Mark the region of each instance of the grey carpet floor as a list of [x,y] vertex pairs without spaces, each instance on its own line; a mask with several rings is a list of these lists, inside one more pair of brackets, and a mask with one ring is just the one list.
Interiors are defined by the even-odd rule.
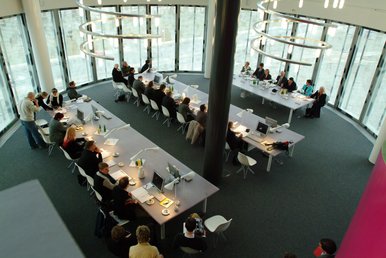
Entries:
[[[284,155],[280,157],[283,165],[274,162],[270,174],[265,171],[267,159],[255,150],[249,154],[260,162],[259,166],[255,167],[255,175],[248,174],[247,179],[243,179],[241,174],[235,174],[238,168],[228,163],[224,165],[224,175],[227,174],[219,185],[220,191],[209,199],[206,217],[218,214],[234,219],[227,233],[228,241],[219,243],[217,248],[210,247],[202,257],[257,257],[262,258],[281,257],[285,251],[292,251],[300,257],[310,257],[320,238],[327,237],[335,239],[339,246],[371,172],[372,166],[367,159],[372,145],[355,127],[325,108],[320,119],[306,119],[301,117],[304,111],[296,111],[291,125],[291,129],[305,136],[305,140],[296,145],[293,159]],[[93,233],[97,208],[94,201],[90,199],[86,190],[77,184],[76,179],[66,167],[67,161],[57,148],[49,159],[45,150],[30,150],[21,127],[0,150],[0,160],[3,168],[0,173],[0,190],[31,179],[39,180],[71,233],[82,250],[87,257],[113,257],[107,250],[102,240],[95,237]],[[110,82],[104,82],[82,91],[88,95],[154,142],[197,172],[202,174],[203,151],[202,146],[190,145],[177,130],[176,124],[168,128],[162,125],[162,119],[156,121],[142,111],[143,107],[138,108],[130,102],[115,103],[112,96],[113,90]],[[273,117],[281,123],[287,122],[289,110],[280,106],[273,107],[267,103],[262,106],[260,97],[254,96],[240,99],[240,89],[232,87],[232,104],[244,108],[252,108],[257,115]],[[159,242],[159,248],[166,257],[181,257],[181,253],[171,249],[170,245],[174,235],[181,230],[181,224],[189,212],[197,211],[201,206],[197,206],[166,225],[167,239]],[[204,79],[202,75],[180,74],[178,79],[188,84],[199,84],[202,91],[208,92],[209,80]],[[213,239],[209,235],[208,240],[210,244]]]

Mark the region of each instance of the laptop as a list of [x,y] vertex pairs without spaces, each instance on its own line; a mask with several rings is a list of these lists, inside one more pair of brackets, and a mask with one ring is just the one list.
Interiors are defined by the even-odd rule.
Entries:
[[147,190],[148,194],[153,196],[160,202],[166,198],[162,193],[163,191],[164,183],[164,179],[155,171],[154,171],[152,179],[152,181],[146,184],[144,187]]

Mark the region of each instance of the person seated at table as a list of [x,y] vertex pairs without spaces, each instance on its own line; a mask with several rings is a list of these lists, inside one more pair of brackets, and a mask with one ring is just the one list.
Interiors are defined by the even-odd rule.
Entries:
[[261,80],[272,80],[272,76],[270,74],[270,70],[269,69],[265,69],[264,71],[264,75],[262,76]]
[[127,192],[126,189],[129,185],[129,181],[128,177],[123,177],[118,181],[118,185],[113,188],[112,192],[113,206],[114,212],[120,219],[124,219],[132,221],[136,219],[138,215],[146,212],[140,212],[141,208],[138,204],[138,201],[131,198],[131,193]]
[[157,248],[157,247],[150,245],[149,240],[150,242],[150,235],[151,233],[149,227],[144,225],[141,225],[137,227],[136,231],[136,235],[138,243],[137,245],[133,246],[130,247],[129,254],[129,258],[163,258],[163,255],[160,254]]
[[124,78],[125,77],[129,75],[129,73],[130,67],[126,61],[123,61],[121,67],[121,72]]
[[53,108],[52,108],[45,103],[44,100],[45,99],[47,98],[48,94],[48,93],[44,91],[42,92],[37,94],[35,98],[38,102],[38,105],[43,108],[43,109],[47,111],[48,110],[53,110]]
[[145,84],[143,82],[143,78],[142,76],[138,76],[138,79],[133,82],[133,90],[134,88],[137,92],[141,103],[143,104],[142,98],[142,94],[146,93],[145,92]]
[[145,89],[144,94],[150,99],[148,100],[153,99],[154,91],[155,91],[153,87],[154,86],[154,82],[152,81],[150,81],[147,85]]
[[310,118],[319,118],[320,116],[320,111],[322,107],[326,104],[326,99],[327,95],[325,93],[325,89],[324,87],[320,87],[318,91],[317,91],[308,98],[314,98],[315,100],[313,103],[311,108],[307,108],[305,117]]
[[201,104],[203,105],[200,105],[200,109],[197,113],[195,120],[203,127],[201,128],[205,128],[206,127],[207,117],[208,116],[207,113],[207,109],[205,104]]
[[117,182],[114,178],[109,175],[109,166],[108,164],[104,162],[100,162],[98,165],[99,170],[94,176],[94,188],[102,197],[102,201],[104,202],[108,201],[112,199],[112,191],[117,184]]
[[53,88],[50,95],[48,97],[46,102],[51,108],[56,109],[62,107],[63,103],[63,97],[58,91],[56,88]]
[[283,71],[282,72],[281,70],[280,75],[278,75],[276,79],[276,83],[275,84],[281,87],[283,87],[287,82],[288,81],[285,75],[287,74]]
[[51,142],[55,142],[58,146],[61,146],[63,142],[66,132],[67,128],[59,121],[65,116],[63,114],[58,112],[55,115],[51,120],[49,124],[49,137]]
[[247,60],[241,70],[241,73],[244,73],[248,75],[251,73],[251,69],[250,64]]
[[112,78],[114,82],[119,83],[125,83],[123,84],[128,85],[128,80],[127,80],[123,77],[122,73],[119,69],[119,65],[117,64],[115,64],[113,69],[112,72]]
[[[176,108],[177,106],[174,99],[172,97],[172,93],[169,89],[168,91],[167,89],[166,94],[163,98],[162,102],[162,106],[163,106],[168,109],[170,116],[170,117],[175,119],[176,117]],[[162,112],[162,109],[161,110]]]
[[287,89],[288,92],[292,92],[296,90],[297,88],[297,86],[295,82],[294,81],[293,77],[290,77],[287,82],[288,83],[284,84],[282,88],[285,89]]
[[193,213],[189,215],[188,218],[192,218],[196,220],[196,229],[194,231],[195,236],[204,237],[206,236],[205,228],[203,223],[203,219],[200,217],[198,213]]
[[73,159],[79,159],[84,149],[85,143],[86,143],[85,138],[81,137],[82,138],[76,138],[76,130],[74,126],[71,126],[67,128],[66,134],[64,138],[62,146],[70,156]]
[[84,169],[85,173],[91,177],[94,177],[95,173],[99,170],[98,164],[103,161],[103,157],[102,156],[101,151],[96,145],[94,141],[87,141],[85,144],[84,149],[77,163],[80,167]]
[[134,236],[127,231],[126,231],[124,227],[119,225],[115,225],[111,230],[110,237],[106,238],[106,243],[109,250],[112,253],[116,256],[122,258],[127,258],[128,256],[130,247],[136,244],[136,240]]
[[312,84],[312,80],[308,79],[306,82],[306,84],[302,87],[301,91],[301,95],[302,94],[306,96],[311,96],[313,91],[313,87],[314,88]]
[[128,82],[127,86],[130,90],[131,89],[135,80],[135,76],[134,78],[135,73],[135,69],[132,67],[130,67],[129,72],[128,78]]
[[186,96],[180,104],[178,108],[178,112],[183,116],[186,122],[190,121],[194,119],[192,110],[189,108],[190,98],[187,97]]
[[147,60],[146,60],[144,65],[142,67],[140,71],[140,73],[142,73],[146,71],[150,68],[151,68],[151,60],[149,59]]
[[258,80],[262,80],[264,73],[264,63],[260,63],[259,66],[252,75],[252,77],[254,77],[258,79]]
[[186,231],[185,233],[181,233],[176,236],[173,244],[173,248],[176,249],[182,247],[187,247],[191,248],[195,250],[204,251],[207,249],[207,244],[204,238],[195,235],[194,232],[197,226],[197,221],[193,218],[188,218],[185,222],[185,227]]
[[83,96],[77,92],[76,89],[76,85],[74,81],[72,81],[69,83],[69,87],[67,89],[67,94],[70,100],[77,99]]
[[233,122],[229,120],[228,125],[226,137],[226,140],[233,154],[232,161],[233,165],[239,165],[240,163],[237,158],[237,153],[240,152],[244,152],[245,146],[245,145],[242,139],[242,135],[241,134],[237,135],[238,134],[232,131],[233,126]]
[[161,111],[162,111],[161,108],[162,103],[163,99],[165,96],[165,90],[166,86],[165,84],[161,84],[159,88],[159,89],[154,91],[152,99],[156,102],[160,110]]

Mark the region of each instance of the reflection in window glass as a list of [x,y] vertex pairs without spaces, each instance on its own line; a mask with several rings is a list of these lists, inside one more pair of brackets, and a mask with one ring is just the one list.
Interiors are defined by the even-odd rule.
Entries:
[[326,41],[332,45],[332,48],[325,50],[323,58],[319,68],[317,79],[315,83],[320,86],[324,86],[329,97],[329,103],[333,104],[335,101],[337,93],[339,87],[350,48],[355,30],[355,27],[342,24],[334,24],[338,26],[337,28],[329,28],[328,31]]
[[345,83],[342,95],[342,99],[340,103],[339,107],[357,119],[359,118],[373,78],[386,38],[386,34],[364,29],[362,32],[358,41],[354,59],[349,71],[348,77]]
[[175,21],[176,15],[176,6],[151,6],[151,14],[158,14],[162,16],[159,18],[155,18],[151,19],[152,34],[157,34],[162,37],[157,39],[152,39],[152,64],[155,69],[161,71],[175,71],[175,31],[176,25]]
[[23,27],[20,16],[15,17],[0,19],[0,44],[4,57],[9,78],[10,78],[12,89],[18,107],[19,102],[26,96],[29,91],[37,91],[36,83],[33,77],[32,67],[29,56],[30,54],[27,45]]
[[367,111],[366,115],[364,119],[364,124],[373,132],[378,135],[381,126],[383,121],[386,114],[386,60],[385,60],[377,81],[377,84],[373,92],[369,107]]
[[[119,52],[118,39],[109,38],[107,39],[102,39],[94,41],[94,53],[100,55],[114,57],[114,60],[108,60],[100,58],[95,58],[97,74],[97,78],[98,80],[110,77],[113,75],[111,73],[115,63],[120,63],[119,56]],[[103,34],[108,34],[117,35],[117,28],[116,24],[115,19],[110,20],[116,16],[102,13],[91,12],[91,21],[102,20],[98,22],[95,22],[95,26],[92,27],[92,31]],[[114,7],[104,7],[99,9],[106,11],[116,11]]]
[[180,7],[180,38],[179,61],[179,70],[192,71],[202,71],[203,50],[204,36],[205,12],[205,7]]
[[56,28],[54,24],[54,20],[51,12],[42,12],[42,18],[45,36],[47,41],[48,51],[49,51],[50,61],[54,82],[54,87],[61,91],[65,90],[66,88],[64,77],[64,73],[59,51],[59,45],[57,36]]
[[[321,51],[318,49],[314,49],[298,47],[294,47],[292,54],[292,60],[298,60],[309,63],[314,65],[310,66],[290,64],[290,68],[289,73],[287,77],[293,77],[295,81],[299,86],[305,84],[306,80],[312,78],[314,66],[316,60],[319,56]],[[311,24],[299,23],[296,34],[297,37],[315,39],[320,40],[322,35],[323,27]],[[298,39],[294,42],[303,44],[312,45],[312,42],[300,39]],[[310,20],[318,22],[322,22],[321,20],[309,19]]]
[[69,78],[70,81],[75,81],[78,85],[82,84],[87,83],[93,80],[90,57],[81,52],[79,47],[85,40],[85,35],[80,36],[79,25],[83,23],[84,19],[79,14],[78,9],[73,9],[69,10],[60,10],[60,17],[63,35],[67,66],[68,66]]
[[12,108],[11,98],[10,94],[6,85],[6,82],[4,78],[4,75],[1,71],[0,76],[0,132],[4,130],[4,128],[8,126],[16,117],[16,115]]
[[253,28],[254,23],[259,22],[259,15],[257,11],[245,10],[241,10],[239,14],[238,21],[238,28],[236,40],[236,47],[234,59],[234,73],[236,74],[240,73],[242,67],[246,61],[249,61],[252,69],[256,69],[257,60],[258,56],[256,51],[251,49],[250,42],[253,39],[257,37],[257,34]]
[[[147,57],[147,40],[133,39],[124,39],[123,42],[124,56],[124,60],[127,61],[130,66],[135,68],[136,70],[144,64]],[[146,34],[146,20],[143,18],[134,17],[130,18],[126,18],[122,19],[122,30],[123,34]],[[136,14],[146,15],[146,6],[125,6],[121,8],[123,13]]]

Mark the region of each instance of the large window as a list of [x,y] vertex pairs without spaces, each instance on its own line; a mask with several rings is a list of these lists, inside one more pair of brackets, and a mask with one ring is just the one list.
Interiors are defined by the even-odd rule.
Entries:
[[13,110],[11,100],[11,96],[8,90],[4,76],[4,75],[1,71],[0,74],[0,132],[1,132],[16,118],[16,114]]
[[151,14],[157,14],[162,16],[159,18],[152,19],[151,24],[151,28],[152,34],[159,34],[162,38],[154,39],[152,41],[152,64],[155,69],[162,71],[175,71],[175,52],[176,30],[176,6],[151,6]]
[[202,63],[203,59],[204,37],[205,13],[205,7],[180,7],[180,20],[179,63],[179,70],[192,71],[202,71],[203,66]]
[[79,15],[78,9],[72,9],[70,10],[61,10],[60,12],[61,24],[64,41],[64,45],[68,70],[69,81],[75,81],[78,85],[86,83],[93,81],[93,77],[92,73],[90,57],[81,52],[79,46],[86,40],[84,35],[81,36],[79,30],[79,25],[84,22],[84,18]]
[[[135,68],[136,70],[144,64],[147,58],[147,54],[148,40],[132,39],[124,39],[123,42],[124,56],[124,60],[127,61],[130,66]],[[146,34],[146,18],[141,18],[134,17],[132,18],[124,18],[122,21],[122,30],[123,34]],[[121,11],[124,13],[146,15],[146,6],[126,6],[121,8]]]
[[[110,39],[98,39],[94,41],[94,53],[99,55],[108,56],[114,57],[114,60],[109,60],[100,58],[96,58],[96,62],[97,78],[98,80],[106,78],[111,76],[112,69],[115,63],[120,63],[119,56],[119,52],[118,39],[108,38]],[[96,22],[92,29],[95,32],[103,34],[108,34],[117,35],[117,25],[119,25],[119,22],[115,20],[115,16],[102,13],[91,12],[91,20],[95,21],[98,20],[102,20]],[[104,7],[100,10],[109,11],[116,11],[114,7]]]
[[26,96],[29,91],[34,91],[35,93],[37,89],[32,70],[33,68],[30,62],[31,57],[24,32],[25,32],[20,16],[17,16],[0,20],[0,44],[4,57],[9,78],[10,78],[12,89],[17,105]]
[[234,73],[239,74],[242,68],[242,67],[246,61],[249,61],[252,69],[256,69],[257,60],[258,56],[256,51],[251,49],[251,45],[250,44],[251,40],[257,37],[257,34],[253,28],[254,23],[259,22],[259,15],[257,11],[247,10],[241,10],[238,19],[238,30],[236,40],[236,47],[234,59]]
[[64,73],[60,55],[59,44],[57,36],[57,31],[55,26],[53,17],[52,12],[42,12],[42,18],[44,29],[45,37],[46,37],[52,71],[54,82],[54,87],[60,91],[65,90],[66,84],[64,78]]
[[384,33],[380,33],[364,29],[361,34],[357,44],[354,60],[350,67],[348,77],[345,83],[341,101],[339,107],[355,118],[359,119],[366,98],[381,54],[385,43],[386,36]]
[[316,81],[317,86],[324,86],[329,97],[329,103],[333,104],[335,101],[337,93],[339,87],[350,48],[355,30],[355,27],[347,25],[334,23],[338,28],[329,28],[328,31],[326,41],[332,45],[332,48],[328,49],[324,51],[324,55],[321,62]]

